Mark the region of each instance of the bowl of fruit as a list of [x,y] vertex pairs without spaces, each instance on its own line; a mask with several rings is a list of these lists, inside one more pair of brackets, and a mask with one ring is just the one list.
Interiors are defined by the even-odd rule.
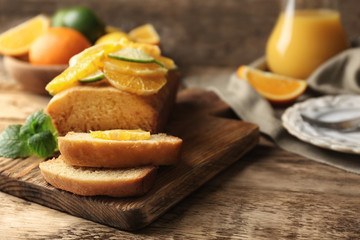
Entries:
[[89,47],[100,37],[105,34],[105,26],[101,20],[88,8],[84,7],[74,7],[58,10],[51,18],[42,14],[34,17],[0,34],[0,52],[4,57],[4,67],[8,74],[26,90],[37,93],[46,93],[45,88],[47,83],[66,69],[70,58],[80,52]]
[[133,29],[127,33],[115,27],[107,26],[91,9],[81,6],[58,9],[51,18],[42,14],[34,17],[0,34],[0,52],[4,57],[4,66],[9,75],[21,85],[26,90],[37,93],[46,94],[45,86],[55,77],[65,70],[69,65],[70,59],[87,48],[93,45],[106,43],[120,40],[126,38],[132,41],[146,43],[156,45],[160,44],[160,38],[154,27],[150,24],[142,25]]

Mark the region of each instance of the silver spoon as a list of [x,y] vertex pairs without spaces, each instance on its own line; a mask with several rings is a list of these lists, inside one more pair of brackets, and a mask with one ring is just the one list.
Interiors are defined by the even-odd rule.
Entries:
[[350,131],[354,131],[358,129],[360,129],[360,117],[358,117],[341,121],[324,121],[312,118],[307,116],[303,114],[301,114],[301,116],[303,119],[305,121],[315,126],[320,127],[332,129],[340,131],[345,131],[349,132]]

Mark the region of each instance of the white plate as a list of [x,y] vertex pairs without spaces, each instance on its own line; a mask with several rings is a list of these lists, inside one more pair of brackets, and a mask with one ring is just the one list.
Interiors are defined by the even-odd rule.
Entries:
[[338,121],[360,116],[360,96],[356,95],[340,95],[336,96],[328,96],[310,99],[301,103],[298,103],[287,109],[282,116],[282,123],[289,133],[304,141],[317,146],[341,152],[360,154],[360,131],[348,132],[341,132],[334,130],[313,126],[303,120],[300,114],[302,113],[308,116],[319,120],[332,121]]

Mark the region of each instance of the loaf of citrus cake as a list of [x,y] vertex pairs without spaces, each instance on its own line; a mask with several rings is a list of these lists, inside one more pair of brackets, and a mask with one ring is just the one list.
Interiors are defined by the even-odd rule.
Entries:
[[174,63],[171,59],[161,56],[160,49],[156,46],[145,44],[134,43],[127,40],[123,40],[118,42],[96,45],[73,57],[69,63],[69,67],[46,86],[46,90],[53,96],[46,109],[58,131],[59,136],[58,141],[61,154],[59,158],[40,163],[40,170],[45,180],[53,186],[76,194],[88,196],[95,195],[103,195],[116,197],[135,196],[146,193],[154,183],[157,166],[164,165],[175,165],[180,159],[182,139],[164,134],[150,134],[163,131],[175,100],[179,82],[179,76]]
[[131,93],[109,86],[78,86],[70,88],[54,96],[49,103],[46,109],[58,131],[60,136],[72,131],[79,132],[88,132],[92,130],[127,129],[141,129],[155,133],[164,131],[169,115],[174,104],[179,82],[179,75],[177,72],[169,71],[166,84],[160,89],[158,93],[150,95],[139,95]]
[[[119,42],[100,45],[96,45],[75,56],[71,59],[69,68],[50,82],[46,88],[53,96],[46,109],[58,131],[60,137],[70,131],[79,132],[88,132],[92,130],[131,129],[141,129],[155,133],[163,131],[175,100],[179,82],[179,72],[175,70],[176,66],[171,59],[161,56],[158,46],[135,43],[124,40]],[[99,75],[105,78],[99,82],[106,82],[98,85],[89,82],[100,80]],[[98,73],[97,77],[89,77],[90,74]],[[83,79],[93,79],[88,81]]]

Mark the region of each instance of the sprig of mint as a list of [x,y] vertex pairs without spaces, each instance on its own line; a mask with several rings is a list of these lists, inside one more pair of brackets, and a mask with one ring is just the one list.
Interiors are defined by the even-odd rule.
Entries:
[[10,125],[1,133],[0,138],[0,156],[12,158],[27,157],[33,154],[41,158],[50,156],[58,148],[57,139],[58,134],[56,129],[51,120],[50,116],[46,114],[41,110],[39,110],[29,116],[26,120],[24,125]]

